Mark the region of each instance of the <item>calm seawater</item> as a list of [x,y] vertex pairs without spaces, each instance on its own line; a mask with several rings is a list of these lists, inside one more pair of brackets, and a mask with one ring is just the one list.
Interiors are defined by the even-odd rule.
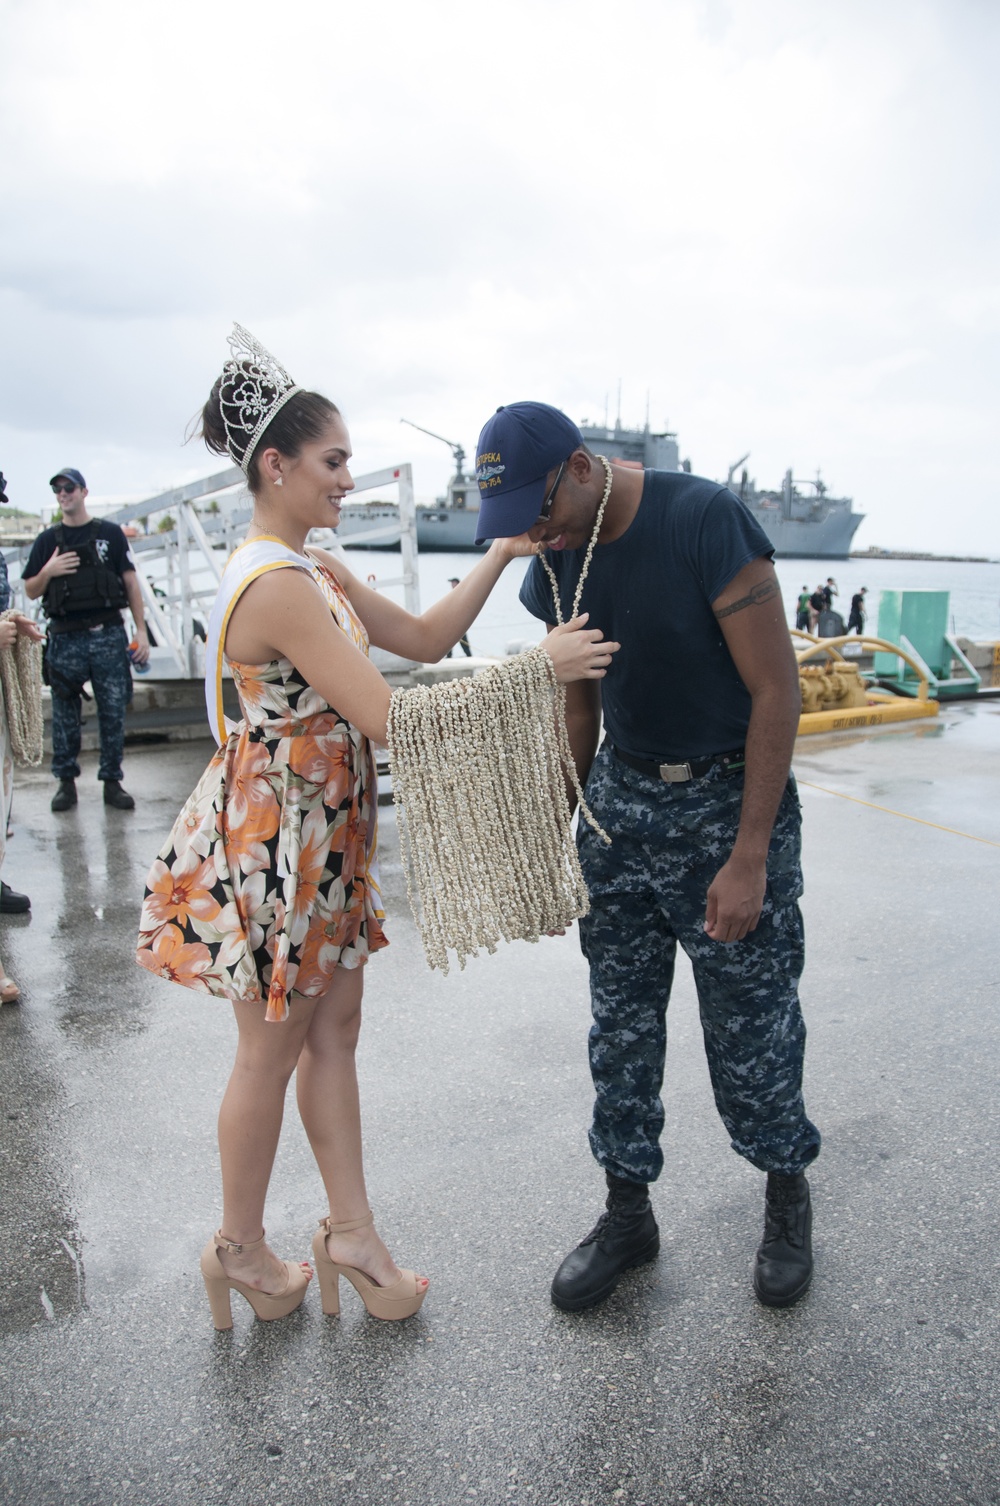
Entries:
[[[868,628],[877,631],[880,591],[899,589],[949,591],[950,613],[954,634],[979,640],[1000,641],[1000,563],[955,563],[934,561],[878,560],[780,560],[775,562],[790,625],[794,624],[794,604],[803,583],[811,590],[832,574],[839,586],[839,596],[833,604],[847,620],[852,594],[863,586],[867,587]],[[503,655],[509,646],[538,641],[542,635],[540,624],[521,607],[517,593],[529,561],[515,561],[508,567],[469,634],[472,650],[485,655]],[[466,553],[421,555],[419,561],[421,607],[427,607],[449,590],[448,577],[462,577],[475,565],[476,556]],[[400,573],[400,554],[352,549],[345,552],[352,571],[363,579],[371,572],[382,582]],[[402,588],[382,587],[389,595],[402,602]]]

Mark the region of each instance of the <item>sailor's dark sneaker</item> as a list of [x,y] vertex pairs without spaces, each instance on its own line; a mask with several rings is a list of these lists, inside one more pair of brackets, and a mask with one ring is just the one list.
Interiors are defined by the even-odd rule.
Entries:
[[659,1252],[659,1233],[649,1200],[647,1185],[630,1182],[607,1173],[608,1193],[606,1209],[591,1232],[562,1262],[553,1281],[551,1295],[553,1303],[563,1311],[578,1311],[599,1304],[612,1293],[624,1272],[653,1260]]
[[104,804],[122,810],[133,810],[135,806],[134,798],[124,790],[120,782],[115,780],[106,780],[104,784]]
[[804,1174],[787,1175],[771,1172],[767,1177],[764,1235],[756,1254],[753,1276],[754,1291],[762,1304],[773,1307],[788,1306],[800,1299],[809,1288],[813,1269],[811,1240],[812,1218],[809,1185]]

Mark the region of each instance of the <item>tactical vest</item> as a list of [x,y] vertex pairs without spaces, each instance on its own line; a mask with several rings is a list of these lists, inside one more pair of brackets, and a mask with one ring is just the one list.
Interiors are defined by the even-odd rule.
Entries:
[[101,560],[95,541],[99,526],[97,520],[90,520],[90,536],[74,546],[67,546],[63,524],[56,527],[55,536],[59,552],[76,552],[80,561],[78,569],[70,574],[54,577],[49,583],[44,594],[45,611],[50,621],[50,630],[63,631],[120,620],[120,611],[129,603],[121,575]]

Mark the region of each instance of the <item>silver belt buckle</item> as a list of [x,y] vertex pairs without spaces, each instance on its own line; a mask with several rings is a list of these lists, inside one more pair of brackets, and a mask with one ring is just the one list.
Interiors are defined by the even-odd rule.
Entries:
[[690,762],[675,764],[660,764],[659,773],[662,780],[671,783],[687,782],[693,777]]

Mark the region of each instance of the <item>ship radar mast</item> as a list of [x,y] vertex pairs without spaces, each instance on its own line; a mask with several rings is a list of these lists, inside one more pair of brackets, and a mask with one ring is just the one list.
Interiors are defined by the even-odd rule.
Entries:
[[462,446],[404,418],[400,421],[446,444],[452,452],[456,468],[456,475],[454,480],[460,483],[465,481],[464,468],[466,453]]

